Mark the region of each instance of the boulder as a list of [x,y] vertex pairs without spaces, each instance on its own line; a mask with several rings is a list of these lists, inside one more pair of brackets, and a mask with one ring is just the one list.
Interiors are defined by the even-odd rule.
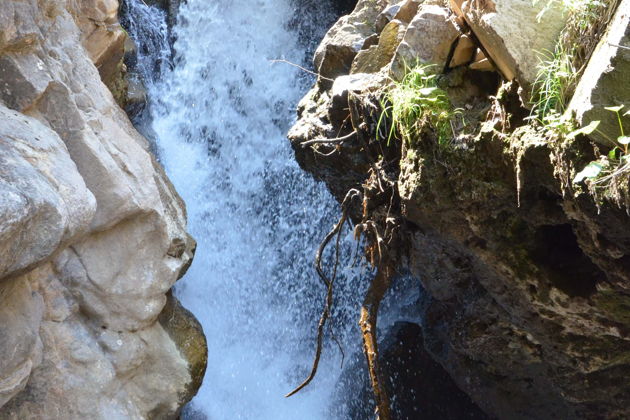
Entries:
[[394,79],[401,79],[404,75],[407,67],[411,67],[417,64],[433,65],[436,72],[441,72],[446,66],[453,45],[460,33],[454,21],[450,16],[449,9],[436,5],[425,5],[421,6],[409,25],[403,39],[396,52],[391,65],[391,74]]
[[[540,55],[546,51],[553,51],[559,35],[566,23],[567,16],[561,2],[514,0],[494,0],[474,1],[450,0],[451,6],[455,12],[462,15],[499,70],[507,80],[517,80],[523,90],[521,97],[526,106],[530,101],[532,85],[536,80]],[[539,13],[549,5],[545,13]]]
[[[617,114],[604,108],[623,105],[622,115],[630,110],[630,48],[630,0],[622,0],[608,30],[592,55],[569,106],[569,110],[574,113],[578,122],[582,125],[587,125],[593,121],[601,121],[597,131],[593,132],[589,137],[606,146],[611,146],[610,139],[615,139],[621,135]],[[630,131],[630,117],[622,117],[626,136]]]
[[393,20],[385,26],[380,35],[378,44],[360,51],[356,56],[352,64],[350,73],[375,73],[379,71],[384,67],[389,64],[405,34],[407,28],[404,22],[397,20]]
[[425,1],[423,0],[404,0],[386,7],[377,17],[376,20],[376,29],[379,34],[391,20],[397,19],[405,23],[409,23],[417,12],[419,5]]
[[366,39],[376,33],[375,21],[377,16],[387,5],[387,0],[359,0],[353,12],[349,15],[341,17],[328,32],[315,53],[314,60],[314,67],[323,78],[333,79],[338,76],[349,73],[353,60],[363,45]]

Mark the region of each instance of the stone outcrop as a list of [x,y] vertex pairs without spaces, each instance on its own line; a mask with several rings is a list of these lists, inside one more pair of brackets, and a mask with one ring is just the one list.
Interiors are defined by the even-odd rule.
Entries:
[[187,234],[184,204],[149,151],[148,142],[137,133],[103,82],[120,70],[125,35],[117,21],[117,0],[72,1],[25,0],[3,2],[0,12],[0,325],[0,419],[44,419],[174,418],[182,405],[194,395],[205,366],[205,342],[199,326],[185,310],[171,303],[168,315],[162,315],[169,289],[191,263],[195,241]]
[[558,37],[566,22],[567,16],[562,1],[485,0],[449,0],[454,12],[463,17],[494,63],[506,79],[518,81],[523,90],[521,96],[525,106],[529,103],[532,85],[537,77],[537,66],[541,59],[541,55],[554,50]]
[[367,39],[376,34],[376,17],[387,5],[387,0],[359,0],[352,14],[342,17],[328,32],[326,36],[327,42],[321,43],[315,54],[314,63],[316,70],[323,78],[333,78],[349,72],[353,61],[358,52],[362,49]]
[[[569,107],[570,111],[574,113],[578,122],[584,126],[594,121],[600,121],[597,131],[591,134],[593,138],[605,146],[610,146],[610,139],[616,140],[621,132],[616,114],[605,109],[607,107],[613,107],[622,105],[625,107],[622,113],[626,113],[630,108],[630,1],[624,0],[618,5],[616,14],[593,54],[577,88]],[[630,131],[630,118],[625,117],[626,125]]]
[[[504,419],[618,419],[630,417],[630,389],[625,385],[630,371],[630,220],[627,204],[572,183],[575,174],[596,156],[588,137],[560,140],[524,119],[530,112],[522,106],[517,83],[496,83],[491,74],[475,71],[495,64],[507,78],[517,80],[525,89],[534,74],[533,42],[551,42],[560,30],[555,22],[543,22],[556,14],[552,9],[539,24],[530,2],[494,1],[461,2],[462,21],[431,2],[420,4],[410,23],[396,18],[396,7],[375,8],[377,35],[370,35],[355,59],[357,74],[339,74],[327,85],[318,83],[298,107],[299,120],[288,134],[300,165],[325,182],[340,200],[350,188],[377,190],[376,171],[383,185],[390,180],[399,195],[369,202],[363,210],[378,221],[404,220],[406,257],[400,265],[418,279],[427,294],[419,304],[423,312],[422,329],[425,349],[488,416]],[[442,31],[453,47],[441,48],[437,42],[428,42],[439,31],[420,31],[416,50],[409,55],[421,62],[439,50],[448,50],[451,61],[465,36],[471,40],[455,68],[447,68],[441,59],[438,82],[470,126],[448,144],[439,144],[431,128],[423,129],[414,145],[395,139],[387,142],[378,134],[383,92],[389,88],[392,60],[388,62],[391,39],[401,39],[393,28],[407,25],[404,40],[420,14],[428,12],[444,27],[453,24],[465,35]],[[604,40],[621,46],[602,46],[596,51],[583,80],[594,99],[629,104],[620,81],[625,78],[628,1],[624,1]],[[379,51],[383,56],[371,59],[378,71],[358,61]],[[590,103],[576,96],[574,109]],[[511,9],[510,27],[500,22]],[[484,40],[482,33],[502,35]],[[524,37],[513,34],[522,25]],[[513,42],[502,43],[502,36],[509,36]],[[322,138],[336,139],[328,145]]]
[[391,73],[395,79],[402,79],[407,68],[412,67],[419,63],[433,66],[436,73],[441,71],[447,66],[452,47],[459,36],[460,32],[455,23],[449,16],[449,10],[441,6],[435,5],[422,5],[409,24],[402,41],[398,47],[391,66]]

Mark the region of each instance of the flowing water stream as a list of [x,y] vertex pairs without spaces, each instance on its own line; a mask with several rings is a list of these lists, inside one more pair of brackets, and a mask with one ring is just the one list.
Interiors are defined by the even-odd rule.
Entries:
[[[189,230],[199,243],[193,266],[175,290],[180,299],[202,322],[210,348],[205,382],[187,413],[191,418],[202,413],[211,420],[329,419],[340,369],[340,350],[328,345],[316,380],[303,392],[287,400],[284,395],[305,378],[312,363],[316,323],[323,301],[324,291],[313,269],[313,255],[320,241],[338,218],[338,206],[326,189],[298,168],[285,135],[294,118],[296,104],[313,81],[310,76],[291,66],[270,61],[279,58],[302,64],[334,19],[327,1],[257,0],[190,0],[182,6],[174,29],[176,55],[170,60],[164,13],[137,0],[129,0],[126,5],[125,26],[138,45],[137,72],[144,80],[149,92],[151,128],[160,160],[188,206]],[[360,350],[356,322],[363,283],[358,269],[345,269],[337,291],[335,332],[349,352]],[[335,418],[344,417],[337,406]],[[345,247],[353,247],[349,237]]]
[[[331,324],[345,354],[346,366],[353,367],[342,375],[342,353],[329,336],[316,379],[304,391],[288,399],[283,396],[301,382],[310,371],[314,349],[316,323],[322,308],[325,291],[312,267],[316,247],[339,217],[339,207],[326,188],[299,169],[285,134],[295,118],[295,106],[314,80],[309,74],[273,59],[282,59],[308,66],[314,48],[335,19],[331,0],[189,0],[181,8],[172,34],[176,40],[173,50],[169,44],[165,13],[141,0],[125,0],[122,21],[138,47],[133,76],[142,78],[149,94],[149,107],[135,122],[154,142],[154,148],[172,181],[187,204],[190,231],[199,243],[192,267],[176,287],[177,295],[202,323],[209,346],[208,368],[202,388],[184,413],[184,418],[219,420],[289,420],[348,419],[366,378],[357,322],[360,304],[370,276],[365,267],[348,267],[355,246],[349,231],[343,243],[341,275],[337,281],[335,303]],[[399,318],[400,297],[384,303],[381,326]]]

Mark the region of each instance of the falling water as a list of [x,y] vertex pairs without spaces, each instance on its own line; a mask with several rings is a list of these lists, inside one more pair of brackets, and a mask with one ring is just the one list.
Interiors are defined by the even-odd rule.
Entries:
[[[298,168],[285,135],[294,118],[295,106],[313,80],[295,67],[271,61],[276,58],[302,64],[333,19],[328,1],[278,0],[190,0],[181,7],[175,31],[173,68],[164,65],[170,60],[163,13],[139,0],[128,0],[126,14],[129,32],[139,46],[137,70],[149,89],[149,109],[159,158],[188,207],[189,229],[199,244],[193,265],[175,291],[181,300],[201,321],[209,343],[208,367],[204,383],[188,412],[189,417],[201,413],[211,420],[261,420],[330,419],[335,386],[340,373],[341,351],[328,343],[316,380],[303,392],[287,400],[282,396],[302,381],[310,370],[314,349],[316,321],[322,308],[324,292],[312,266],[315,248],[340,215],[337,204],[325,188]],[[337,284],[334,329],[347,353],[357,353],[360,341],[356,325],[360,297],[365,286],[358,269],[346,268]],[[338,403],[333,417],[344,418]],[[348,253],[353,244],[348,237],[344,245]]]

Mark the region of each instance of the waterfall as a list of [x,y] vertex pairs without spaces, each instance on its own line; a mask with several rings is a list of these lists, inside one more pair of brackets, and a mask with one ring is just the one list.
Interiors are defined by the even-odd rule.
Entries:
[[[338,404],[331,416],[336,383],[341,371],[341,351],[328,342],[317,377],[308,388],[292,398],[284,398],[310,371],[314,351],[316,323],[322,308],[325,291],[312,268],[316,247],[339,217],[338,205],[326,189],[298,168],[285,135],[294,118],[296,105],[314,79],[293,66],[270,61],[277,58],[303,64],[333,21],[328,1],[299,1],[300,8],[291,0],[190,0],[182,5],[174,31],[176,56],[170,59],[163,13],[139,0],[127,0],[127,28],[139,47],[137,70],[149,90],[149,111],[159,159],[188,207],[189,229],[198,242],[196,258],[187,275],[176,286],[177,297],[195,314],[204,327],[209,346],[208,368],[203,386],[186,412],[190,418],[276,420],[345,418]],[[335,291],[334,331],[348,354],[360,355],[360,337],[356,323],[361,296],[367,285],[359,269],[344,266]],[[343,246],[347,256],[354,247],[349,232]]]

